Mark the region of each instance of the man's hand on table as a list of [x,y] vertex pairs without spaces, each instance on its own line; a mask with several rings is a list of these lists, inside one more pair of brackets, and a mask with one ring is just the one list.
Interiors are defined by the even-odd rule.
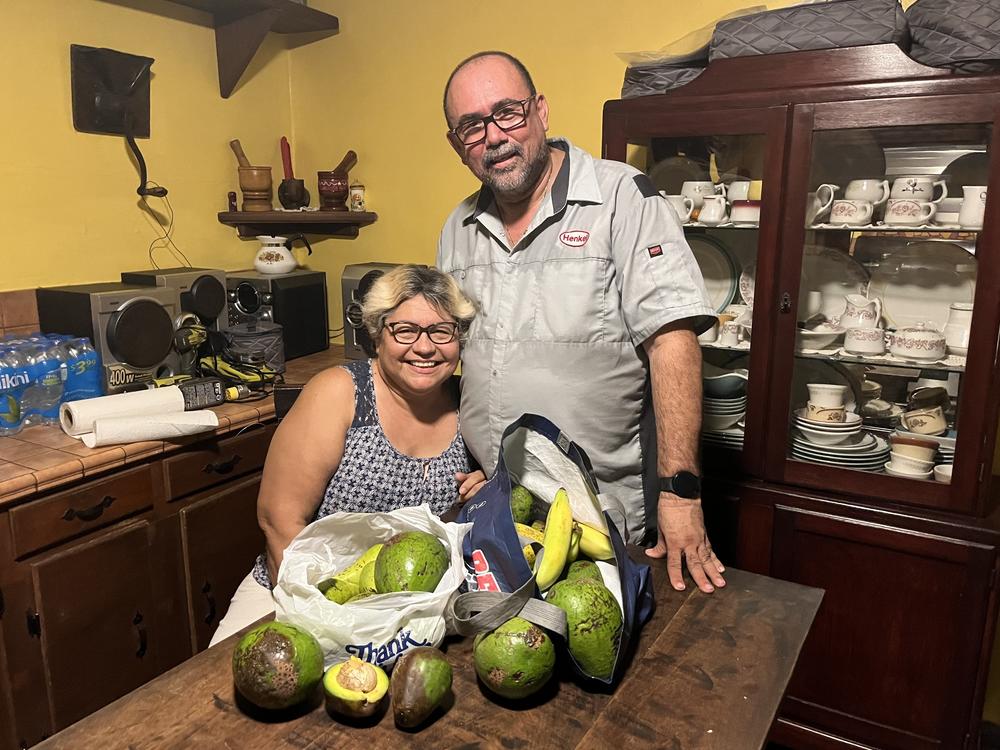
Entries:
[[678,591],[685,590],[682,571],[682,555],[686,562],[693,579],[703,592],[710,593],[717,587],[725,587],[725,581],[722,575],[725,569],[712,550],[704,525],[701,501],[680,498],[670,493],[661,493],[658,505],[658,541],[656,546],[646,550],[646,556],[659,559],[666,556],[668,575],[672,586]]

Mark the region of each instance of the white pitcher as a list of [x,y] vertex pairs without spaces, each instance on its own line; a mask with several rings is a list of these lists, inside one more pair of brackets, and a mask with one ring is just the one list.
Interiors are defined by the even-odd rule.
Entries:
[[698,222],[709,225],[717,225],[726,222],[728,218],[727,214],[726,199],[723,195],[716,195],[710,196],[706,195],[703,199],[703,204],[698,217]]
[[943,332],[945,336],[947,349],[950,353],[965,356],[967,353],[970,334],[973,305],[968,303],[951,303],[948,318]]
[[844,328],[875,328],[880,326],[882,305],[880,298],[870,299],[860,294],[850,294],[845,296],[845,309],[840,319],[839,325]]

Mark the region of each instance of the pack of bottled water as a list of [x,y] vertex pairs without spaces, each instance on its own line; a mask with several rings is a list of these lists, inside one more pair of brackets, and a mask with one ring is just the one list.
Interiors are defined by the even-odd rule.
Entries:
[[13,434],[25,427],[41,424],[56,424],[59,420],[59,405],[64,402],[103,395],[99,357],[89,339],[57,334],[34,334],[30,336],[9,335],[0,338],[0,436]]

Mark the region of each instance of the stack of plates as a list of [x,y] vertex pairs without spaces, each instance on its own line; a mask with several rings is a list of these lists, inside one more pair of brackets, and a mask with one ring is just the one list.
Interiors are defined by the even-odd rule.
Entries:
[[953,464],[955,453],[954,447],[948,448],[942,445],[938,449],[938,455],[940,459],[937,463]]
[[795,409],[793,424],[799,431],[804,440],[818,446],[831,446],[845,443],[861,433],[861,416],[853,412],[847,412],[845,422],[824,422],[808,419],[806,408]]
[[702,421],[704,432],[714,432],[727,430],[733,427],[745,416],[747,400],[746,394],[732,397],[720,398],[704,397]]
[[881,471],[889,458],[890,446],[885,439],[863,432],[857,432],[841,443],[834,445],[818,445],[809,440],[799,429],[793,427],[791,437],[791,455],[795,458],[821,464],[866,471]]
[[744,432],[743,428],[738,426],[722,430],[708,431],[703,433],[702,438],[704,443],[738,450],[742,450],[744,439]]

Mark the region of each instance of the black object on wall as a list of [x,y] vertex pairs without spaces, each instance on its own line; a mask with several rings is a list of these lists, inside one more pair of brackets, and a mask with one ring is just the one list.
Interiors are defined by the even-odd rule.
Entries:
[[97,134],[126,135],[126,126],[130,126],[132,136],[148,138],[150,134],[150,69],[154,58],[124,53],[105,48],[97,48],[72,44],[70,50],[73,123],[77,131]]

